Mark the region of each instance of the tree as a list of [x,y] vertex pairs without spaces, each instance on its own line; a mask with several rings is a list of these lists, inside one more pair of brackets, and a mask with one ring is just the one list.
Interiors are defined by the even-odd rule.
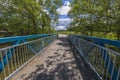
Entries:
[[119,33],[120,28],[119,23],[120,19],[119,15],[120,16],[119,12],[120,10],[120,4],[119,0],[86,0],[88,1],[84,0],[75,0],[77,1],[73,1],[71,5],[72,8],[70,12],[69,11],[69,15],[72,19],[73,18],[74,23],[73,27],[77,25],[75,24],[79,25],[76,27],[81,27],[79,28],[80,30],[78,31],[82,31],[86,32],[83,34],[88,35],[93,35],[96,36],[93,34],[97,32],[100,33],[99,36],[105,37],[108,35],[106,34],[112,33],[116,34],[119,40],[120,35],[119,37],[120,33]]
[[[45,29],[48,29],[48,27],[51,27],[51,21],[54,20],[54,22],[57,22],[58,17],[58,13],[57,13],[56,9],[62,4],[61,1],[57,0],[45,0],[47,1],[43,0],[1,0],[0,3],[1,4],[0,7],[0,12],[1,10],[0,15],[1,13],[0,17],[1,21],[0,28],[1,30],[5,28],[7,30],[11,32],[15,35],[24,35],[33,34],[42,33],[40,32],[44,33]],[[50,30],[52,29],[50,28],[49,28]]]

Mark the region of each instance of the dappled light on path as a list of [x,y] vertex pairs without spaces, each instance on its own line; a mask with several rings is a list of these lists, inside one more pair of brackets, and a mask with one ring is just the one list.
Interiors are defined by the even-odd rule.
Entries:
[[[78,57],[80,57],[74,49],[69,42],[67,38],[67,36],[61,35],[60,34],[60,38],[59,38],[43,52],[33,60],[20,71],[16,74],[17,75],[12,78],[12,80],[16,79],[14,80],[87,80],[91,79],[89,80],[94,80],[92,76],[90,75],[88,70],[86,69],[84,68],[86,68],[84,64],[80,58]],[[73,53],[74,51],[74,55]]]

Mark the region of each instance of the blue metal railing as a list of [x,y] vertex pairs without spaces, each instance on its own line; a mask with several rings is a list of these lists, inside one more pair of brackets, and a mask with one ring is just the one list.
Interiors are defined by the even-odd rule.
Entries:
[[[120,41],[115,40],[111,40],[107,39],[94,37],[90,36],[77,36],[79,37],[83,39],[86,39],[92,41],[92,42],[102,44],[101,46],[105,45],[103,46],[107,45],[105,44],[110,45],[120,48]],[[78,35],[74,35],[76,36]]]
[[[4,79],[19,68],[21,67],[19,66],[21,66],[34,56],[38,54],[38,53],[50,43],[57,38],[57,35],[43,34],[39,34],[37,35],[21,36],[14,37],[0,38],[1,43],[13,42],[14,44],[12,46],[5,48],[0,49],[0,79],[2,80]],[[37,39],[35,40],[31,40],[33,41],[26,42],[27,39]]]
[[84,58],[85,62],[89,64],[91,68],[95,73],[98,79],[113,80],[120,80],[120,53],[116,52],[106,48],[105,47],[106,43],[108,45],[116,46],[114,47],[120,47],[120,41],[116,41],[104,39],[92,37],[81,36],[71,35],[69,37],[70,40],[80,53],[83,58]]
[[21,36],[10,37],[0,38],[0,44],[2,43],[13,42],[17,42],[14,44],[18,44],[27,40],[28,39],[33,39],[37,38],[50,36],[50,34],[36,34],[38,35],[33,35]]

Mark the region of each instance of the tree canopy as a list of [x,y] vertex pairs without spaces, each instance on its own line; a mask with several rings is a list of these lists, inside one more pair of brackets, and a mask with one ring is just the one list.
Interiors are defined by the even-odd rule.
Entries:
[[5,31],[9,32],[13,35],[25,35],[32,34],[43,33],[47,33],[49,30],[49,32],[53,30],[52,27],[53,27],[51,23],[52,22],[56,23],[58,18],[58,14],[56,10],[58,7],[62,6],[62,2],[59,0],[0,0],[0,31],[4,30]]
[[69,11],[69,15],[73,20],[73,21],[70,25],[70,26],[69,30],[72,31],[76,32],[80,32],[84,35],[93,35],[97,33],[95,32],[97,32],[99,36],[104,37],[106,37],[107,34],[116,34],[114,35],[118,38],[116,39],[120,39],[120,1],[118,0],[73,0],[71,4],[71,8],[72,8],[70,12]]

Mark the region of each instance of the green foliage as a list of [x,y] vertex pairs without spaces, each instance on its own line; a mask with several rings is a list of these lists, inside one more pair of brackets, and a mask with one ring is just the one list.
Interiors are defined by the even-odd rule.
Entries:
[[73,17],[73,21],[70,25],[70,29],[68,30],[71,30],[75,32],[80,32],[85,35],[90,35],[95,36],[97,31],[99,35],[99,36],[103,37],[107,37],[107,35],[111,34],[111,33],[116,35],[117,39],[119,39],[120,41],[120,25],[119,27],[120,23],[120,1],[118,0],[76,0],[78,1],[73,1],[71,5],[72,8],[70,12],[69,11],[69,15],[72,19]]
[[49,30],[51,30],[48,32],[52,32],[53,30],[51,25],[51,21],[57,22],[58,17],[58,13],[57,13],[56,9],[61,6],[62,2],[58,0],[54,0],[54,3],[53,1],[52,3],[53,0],[0,0],[0,31],[4,31],[2,30],[9,32],[13,35],[26,35],[33,34],[44,33]]

